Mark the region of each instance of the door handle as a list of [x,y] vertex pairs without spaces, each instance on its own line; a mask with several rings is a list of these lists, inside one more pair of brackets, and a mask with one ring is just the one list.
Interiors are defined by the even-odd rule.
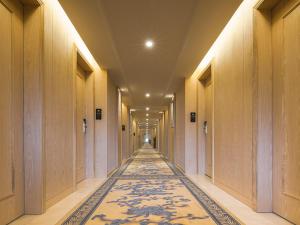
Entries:
[[83,125],[82,129],[84,134],[86,133],[87,129],[87,119],[85,118],[83,118],[83,124],[81,125]]
[[208,125],[207,121],[204,121],[203,126],[204,133],[207,134],[208,132]]

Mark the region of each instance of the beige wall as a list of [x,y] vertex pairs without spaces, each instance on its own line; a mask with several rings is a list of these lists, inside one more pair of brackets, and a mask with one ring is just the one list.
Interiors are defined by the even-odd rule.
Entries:
[[174,159],[176,165],[183,169],[185,168],[185,140],[185,120],[184,122],[185,114],[184,108],[185,102],[185,92],[184,81],[181,86],[177,92],[176,93],[176,102],[175,106],[176,106],[175,114],[176,118],[175,139]]

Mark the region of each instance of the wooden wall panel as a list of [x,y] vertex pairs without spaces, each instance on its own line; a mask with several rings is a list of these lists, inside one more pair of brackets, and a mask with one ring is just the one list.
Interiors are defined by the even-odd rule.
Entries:
[[168,133],[169,123],[169,110],[166,110],[164,114],[164,135],[163,139],[164,143],[163,153],[165,157],[168,157],[168,151],[169,147],[168,142],[169,131]]
[[[106,177],[107,173],[107,106],[107,73],[100,68],[88,51],[74,28],[64,13],[58,1],[44,0],[42,6],[38,7],[40,0],[25,0],[21,2],[32,5],[25,8],[25,51],[26,55],[25,62],[25,99],[26,103],[25,112],[25,123],[26,137],[25,148],[26,156],[25,161],[26,181],[26,212],[34,214],[41,213],[48,207],[55,203],[73,191],[76,187],[76,151],[75,112],[76,108],[75,83],[77,62],[75,49],[81,53],[92,72],[86,81],[87,91],[87,116],[90,123],[87,135],[87,142],[86,173],[88,177]],[[94,121],[95,106],[103,109],[103,116],[101,121]],[[79,49],[74,48],[75,44]],[[23,120],[18,122],[22,124]]]
[[271,27],[271,14],[269,10],[264,10],[260,11],[254,8],[254,47],[253,51],[254,55],[254,84],[253,123],[253,148],[256,149],[253,166],[256,171],[254,175],[255,175],[253,182],[253,187],[256,192],[253,197],[254,199],[254,208],[259,212],[272,212],[272,70]]
[[25,6],[24,9],[24,144],[25,180],[28,182],[25,182],[25,213],[30,214],[41,214],[44,210],[44,165],[44,130],[43,128],[44,120],[43,99],[44,101],[43,84],[43,52],[44,28],[43,24],[44,20],[43,7],[39,7]]
[[23,150],[23,6],[18,0],[0,0],[0,29],[1,35],[0,52],[0,75],[1,79],[0,116],[1,131],[0,138],[1,149],[0,150],[0,177],[1,181],[0,196],[0,224],[6,224],[24,213],[24,166],[23,161],[24,157]]
[[[197,123],[192,123],[190,120],[190,113],[193,112],[197,112],[197,84],[198,80],[193,77],[191,77],[185,80],[185,118],[184,116],[185,124],[185,169],[186,173],[191,174],[197,174],[197,169],[198,171],[197,164]],[[199,120],[198,119],[196,115],[196,120]]]
[[0,49],[1,49],[0,56],[0,66],[1,70],[0,74],[1,78],[0,87],[1,92],[0,99],[0,104],[1,108],[0,115],[0,122],[1,126],[0,135],[1,150],[0,154],[0,163],[1,167],[0,174],[0,179],[2,183],[0,191],[0,199],[3,199],[13,194],[13,151],[14,147],[13,140],[13,114],[12,116],[13,108],[13,79],[14,77],[12,71],[14,65],[12,61],[13,49],[13,33],[12,28],[13,24],[11,12],[0,1],[0,16],[1,20],[0,25],[1,36]]
[[184,96],[185,91],[184,86],[184,82],[183,82],[181,87],[180,88],[176,93],[176,102],[175,107],[176,105],[175,115],[176,119],[175,138],[175,150],[174,157],[176,165],[177,165],[182,169],[184,169],[185,165],[184,153],[185,137],[185,131],[184,127],[185,125],[185,121],[183,120],[184,116],[184,103],[185,105]]
[[94,177],[94,170],[95,148],[95,96],[95,74],[94,72],[87,75],[86,80],[86,115],[88,123],[87,126],[88,126],[87,131],[85,138],[86,162],[85,161],[86,169],[86,178],[90,178]]
[[203,131],[203,124],[205,120],[205,103],[204,105],[205,99],[205,93],[203,84],[199,81],[197,79],[197,165],[198,169],[197,171],[199,174],[204,175],[205,173],[205,135]]
[[107,96],[109,104],[107,113],[108,119],[108,123],[107,127],[108,131],[108,147],[107,163],[108,161],[107,172],[109,173],[118,167],[118,150],[117,146],[118,130],[118,96],[117,87],[113,84],[112,80],[108,76],[108,96]]
[[241,11],[234,23],[231,24],[231,29],[222,38],[216,51],[214,60],[215,64],[214,85],[215,85],[214,102],[214,117],[215,123],[214,154],[215,161],[214,168],[214,179],[215,183],[247,204],[253,206],[252,197],[253,191],[252,187],[253,175],[253,150],[252,146],[253,136],[252,132],[253,102],[253,64],[252,49],[253,45],[252,32],[252,8],[248,7]]
[[127,106],[123,103],[122,104],[122,126],[125,125],[125,131],[122,130],[122,160],[126,160],[129,156],[129,111]]
[[107,72],[99,69],[94,70],[95,76],[95,108],[102,108],[102,120],[95,120],[95,176],[103,178],[107,176],[107,157],[108,135],[107,131],[108,119],[108,100],[107,96],[108,88],[107,84],[108,82],[108,76]]
[[44,52],[45,50],[44,65],[45,70],[44,89],[45,130],[44,145],[45,143],[46,173],[45,177],[46,187],[46,207],[50,206],[74,190],[73,175],[74,165],[73,160],[75,156],[73,151],[74,147],[73,145],[74,115],[73,97],[74,93],[73,86],[73,41],[66,23],[62,23],[61,18],[54,9],[49,1],[45,1],[45,23]]

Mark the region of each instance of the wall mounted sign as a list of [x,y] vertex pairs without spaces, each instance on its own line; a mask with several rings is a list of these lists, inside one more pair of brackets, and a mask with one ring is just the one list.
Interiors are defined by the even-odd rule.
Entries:
[[190,120],[192,123],[196,122],[196,112],[191,112],[190,115]]
[[98,108],[96,110],[96,120],[101,120],[102,118],[102,109]]

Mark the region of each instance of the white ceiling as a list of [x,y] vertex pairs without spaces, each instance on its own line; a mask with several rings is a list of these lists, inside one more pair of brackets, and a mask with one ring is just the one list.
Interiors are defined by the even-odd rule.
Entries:
[[[184,78],[190,76],[239,5],[242,0],[59,0],[64,9],[100,66],[108,70],[109,75],[118,86],[129,91],[125,93],[128,102],[132,108],[139,108],[143,110],[145,106],[149,106],[156,111],[162,110],[167,105],[166,94],[173,93]],[[144,43],[149,38],[155,42],[154,49],[146,49]],[[149,99],[144,98],[147,91],[152,95]]]

